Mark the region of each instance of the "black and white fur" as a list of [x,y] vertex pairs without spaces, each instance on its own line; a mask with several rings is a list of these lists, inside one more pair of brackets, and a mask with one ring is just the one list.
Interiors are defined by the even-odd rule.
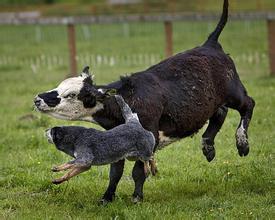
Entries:
[[140,123],[137,114],[133,113],[130,108],[125,102],[121,96],[116,95],[115,97],[117,102],[120,107],[125,123],[107,131],[102,131],[91,128],[88,128],[76,126],[71,126],[55,127],[47,130],[46,135],[49,142],[56,145],[57,149],[75,158],[74,160],[60,166],[53,168],[53,171],[60,171],[66,169],[70,169],[70,172],[66,174],[62,177],[53,181],[56,184],[62,183],[78,173],[88,170],[92,166],[104,165],[116,162],[126,158],[132,160],[140,160],[144,162],[144,169],[148,174],[148,163],[152,155],[155,144],[155,139],[152,132],[145,130]]

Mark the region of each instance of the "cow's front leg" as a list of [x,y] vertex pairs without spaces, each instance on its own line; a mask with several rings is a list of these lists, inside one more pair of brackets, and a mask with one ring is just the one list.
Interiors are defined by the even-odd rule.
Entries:
[[209,162],[210,162],[214,159],[215,155],[214,139],[221,128],[224,122],[227,115],[228,109],[227,107],[223,106],[221,106],[213,115],[209,120],[209,123],[207,128],[205,132],[203,133],[202,138],[202,149],[203,153],[208,161]]
[[132,196],[132,199],[133,203],[137,203],[142,201],[143,199],[143,186],[146,179],[146,176],[144,168],[144,164],[142,161],[138,160],[139,161],[136,161],[132,171],[132,176],[134,180],[135,184],[135,188],[134,192]]
[[100,205],[105,205],[113,200],[115,196],[115,192],[118,184],[121,178],[123,173],[125,160],[124,159],[112,164],[111,164],[109,176],[109,185],[101,200],[99,202]]

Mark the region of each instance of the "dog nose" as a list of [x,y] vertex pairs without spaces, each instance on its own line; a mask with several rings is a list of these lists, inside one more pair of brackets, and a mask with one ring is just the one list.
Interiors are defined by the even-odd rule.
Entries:
[[39,97],[35,97],[34,102],[34,104],[38,107],[39,107],[41,103],[41,99]]

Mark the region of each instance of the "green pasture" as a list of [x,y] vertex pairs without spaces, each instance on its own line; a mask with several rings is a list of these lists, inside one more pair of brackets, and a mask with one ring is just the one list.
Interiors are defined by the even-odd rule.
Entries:
[[[249,93],[257,102],[249,131],[249,137],[251,148],[250,154],[244,158],[239,157],[235,144],[235,132],[240,119],[238,113],[231,109],[220,132],[216,138],[216,158],[210,164],[205,160],[200,148],[202,130],[192,138],[187,138],[175,143],[156,154],[159,171],[156,177],[149,177],[145,184],[144,191],[145,198],[143,203],[135,205],[130,202],[134,186],[131,176],[132,162],[127,162],[124,174],[118,187],[116,200],[104,208],[97,205],[108,184],[108,166],[93,168],[68,182],[58,186],[51,184],[51,180],[59,174],[53,174],[49,169],[54,165],[70,160],[52,145],[48,144],[44,136],[44,129],[58,125],[82,125],[88,127],[96,125],[83,122],[72,122],[57,120],[34,111],[32,101],[37,93],[54,88],[68,74],[68,62],[50,67],[42,66],[34,73],[28,64],[19,62],[25,59],[34,59],[38,56],[60,56],[67,60],[67,42],[65,28],[58,26],[0,26],[0,113],[1,117],[0,130],[0,219],[271,219],[275,219],[274,158],[275,134],[275,79],[269,76],[266,35],[266,23],[260,22],[229,22],[221,37],[221,42],[225,50],[234,58],[242,80]],[[82,26],[77,27],[77,46],[78,54],[100,54],[126,57],[132,54],[156,54],[164,58],[163,24],[154,23],[138,24],[130,24],[125,33],[122,24],[101,26],[88,26],[91,36],[85,37]],[[191,23],[179,22],[174,24],[174,51],[178,52],[200,45],[214,27],[216,23],[198,22]],[[149,65],[122,62],[113,66],[90,64],[96,76],[96,83],[100,84],[114,81],[121,75],[144,69]],[[244,57],[259,53],[259,60],[244,59]],[[1,63],[5,57],[11,57],[11,62]]]

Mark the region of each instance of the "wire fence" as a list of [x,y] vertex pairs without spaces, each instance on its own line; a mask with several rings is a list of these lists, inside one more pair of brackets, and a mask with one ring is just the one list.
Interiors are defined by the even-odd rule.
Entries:
[[[163,22],[158,22],[128,23],[107,24],[85,24],[76,26],[76,47],[77,53],[76,58],[79,68],[85,65],[113,67],[120,66],[130,67],[135,66],[145,67],[155,64],[165,58],[165,40]],[[0,67],[10,66],[25,67],[29,68],[34,73],[38,72],[41,68],[51,70],[57,68],[66,68],[70,65],[67,38],[68,39],[66,26],[58,25],[8,25],[0,26],[0,63]],[[265,21],[258,21],[230,21],[222,34],[220,40],[226,52],[228,50],[236,63],[244,67],[251,66],[267,67],[269,61],[267,35],[267,26]],[[183,21],[178,21],[173,23],[173,51],[175,53],[190,49],[203,43],[210,32],[214,30],[216,22],[212,21],[187,22]]]

